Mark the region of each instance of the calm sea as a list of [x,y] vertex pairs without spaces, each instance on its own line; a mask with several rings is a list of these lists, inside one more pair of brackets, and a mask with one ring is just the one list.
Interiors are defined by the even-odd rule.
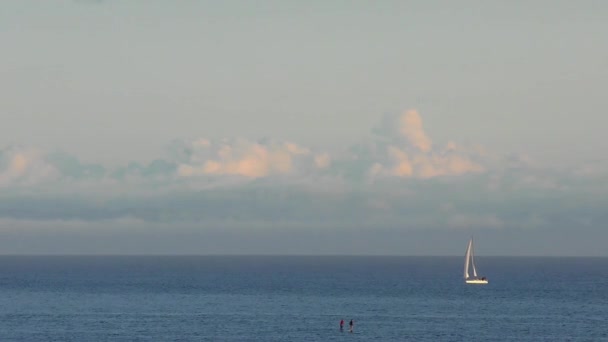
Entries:
[[[478,257],[476,261],[481,273],[489,278],[490,284],[483,286],[465,285],[461,279],[463,257],[231,257],[227,256],[131,257],[83,257],[1,256],[0,261],[0,341],[384,341],[608,341],[608,258],[514,258]],[[345,319],[345,331],[339,331],[339,319]],[[348,323],[353,318],[354,333],[348,333]]]

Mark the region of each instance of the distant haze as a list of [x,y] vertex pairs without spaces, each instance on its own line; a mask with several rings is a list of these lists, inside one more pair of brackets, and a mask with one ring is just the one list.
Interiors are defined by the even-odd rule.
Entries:
[[0,12],[0,190],[0,253],[77,254],[355,254],[460,255],[470,235],[477,236],[477,255],[608,255],[605,243],[608,238],[608,145],[604,130],[608,125],[606,87],[608,82],[607,5],[602,2],[467,3],[385,2],[269,1],[262,2],[66,1],[7,1]]

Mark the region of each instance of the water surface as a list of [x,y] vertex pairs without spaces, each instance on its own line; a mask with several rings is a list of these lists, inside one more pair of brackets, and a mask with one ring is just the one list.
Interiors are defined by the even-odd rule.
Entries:
[[[0,341],[367,341],[461,341],[473,339],[491,341],[608,341],[608,258],[517,258],[477,257],[478,270],[489,278],[489,285],[465,285],[462,279],[463,257],[338,257],[152,256],[138,257],[52,256],[1,256],[0,263]],[[347,332],[349,319],[355,319],[355,333]],[[340,318],[346,321],[346,330],[340,333],[338,326]]]

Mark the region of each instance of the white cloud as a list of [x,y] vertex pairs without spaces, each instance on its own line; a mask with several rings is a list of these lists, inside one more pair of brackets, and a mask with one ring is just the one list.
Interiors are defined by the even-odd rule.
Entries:
[[[186,190],[238,186],[264,179],[277,184],[314,184],[322,182],[325,188],[331,181],[339,188],[376,186],[381,182],[398,181],[402,179],[419,180],[440,179],[486,173],[484,190],[502,191],[506,188],[519,189],[565,189],[567,185],[562,184],[564,176],[554,172],[549,176],[546,170],[527,157],[513,155],[501,158],[477,146],[469,147],[450,141],[443,143],[434,142],[424,128],[422,117],[416,110],[409,110],[399,115],[385,116],[375,135],[369,140],[346,151],[330,153],[288,141],[254,140],[239,138],[218,140],[202,138],[173,141],[169,147],[170,154],[148,163],[132,163],[112,169],[99,164],[87,164],[69,155],[55,152],[49,154],[34,148],[8,148],[0,151],[0,187],[18,187],[45,186],[78,191],[105,191],[109,189],[123,193],[134,191],[151,193],[176,189]],[[594,177],[599,180],[608,168],[596,163],[571,170],[583,179]],[[579,186],[583,181],[572,178],[569,186]]]
[[317,155],[316,155],[314,159],[315,163],[315,166],[320,169],[324,169],[330,166],[331,162],[331,157],[326,153],[322,153]]
[[322,153],[314,155],[310,149],[303,147],[291,142],[255,142],[244,139],[224,140],[216,142],[199,139],[185,145],[191,145],[191,153],[186,160],[179,165],[177,172],[180,177],[189,177],[207,175],[219,176],[223,175],[234,176],[240,176],[252,179],[276,175],[296,174],[312,168],[326,168],[330,162],[329,154]]
[[432,142],[424,130],[421,117],[416,110],[408,110],[399,117],[398,123],[399,131],[408,141],[412,145],[423,152],[430,152],[432,148]]
[[[168,156],[146,163],[133,163],[112,169],[94,163],[88,164],[68,155],[31,148],[11,147],[0,151],[0,231],[17,236],[22,232],[63,233],[68,237],[94,232],[92,241],[97,241],[100,232],[112,234],[128,231],[136,242],[141,231],[171,234],[187,228],[194,232],[201,232],[211,228],[232,236],[230,229],[260,232],[271,226],[278,232],[314,229],[333,231],[363,228],[401,235],[403,230],[463,234],[475,230],[492,230],[498,234],[514,229],[544,232],[585,228],[599,230],[606,222],[608,163],[597,162],[570,169],[549,169],[524,156],[499,157],[478,147],[472,148],[449,141],[445,143],[433,142],[427,133],[417,112],[409,111],[400,116],[386,117],[379,135],[342,153],[329,153],[291,142],[264,140],[233,139],[213,140],[204,138],[172,142]],[[387,237],[381,244],[391,243]]]
[[414,171],[413,165],[408,156],[407,153],[398,148],[390,145],[387,149],[388,154],[393,164],[389,173],[396,176],[404,176],[408,177],[413,175]]
[[58,178],[59,174],[58,170],[44,159],[42,152],[34,148],[16,147],[10,147],[0,152],[0,187],[17,186],[30,186],[39,184],[50,180],[54,180]]
[[476,150],[463,148],[450,140],[443,149],[434,148],[432,141],[425,131],[421,117],[416,110],[409,110],[399,116],[386,116],[381,128],[375,131],[380,134],[380,139],[374,142],[373,152],[369,155],[372,159],[370,163],[370,175],[375,176],[390,176],[427,179],[442,176],[454,176],[482,172],[486,169],[478,160],[482,159],[480,154]]

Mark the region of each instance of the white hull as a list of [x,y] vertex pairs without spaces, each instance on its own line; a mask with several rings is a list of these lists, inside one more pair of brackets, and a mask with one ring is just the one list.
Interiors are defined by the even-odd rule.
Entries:
[[488,284],[488,280],[474,279],[469,279],[464,281],[468,284]]

